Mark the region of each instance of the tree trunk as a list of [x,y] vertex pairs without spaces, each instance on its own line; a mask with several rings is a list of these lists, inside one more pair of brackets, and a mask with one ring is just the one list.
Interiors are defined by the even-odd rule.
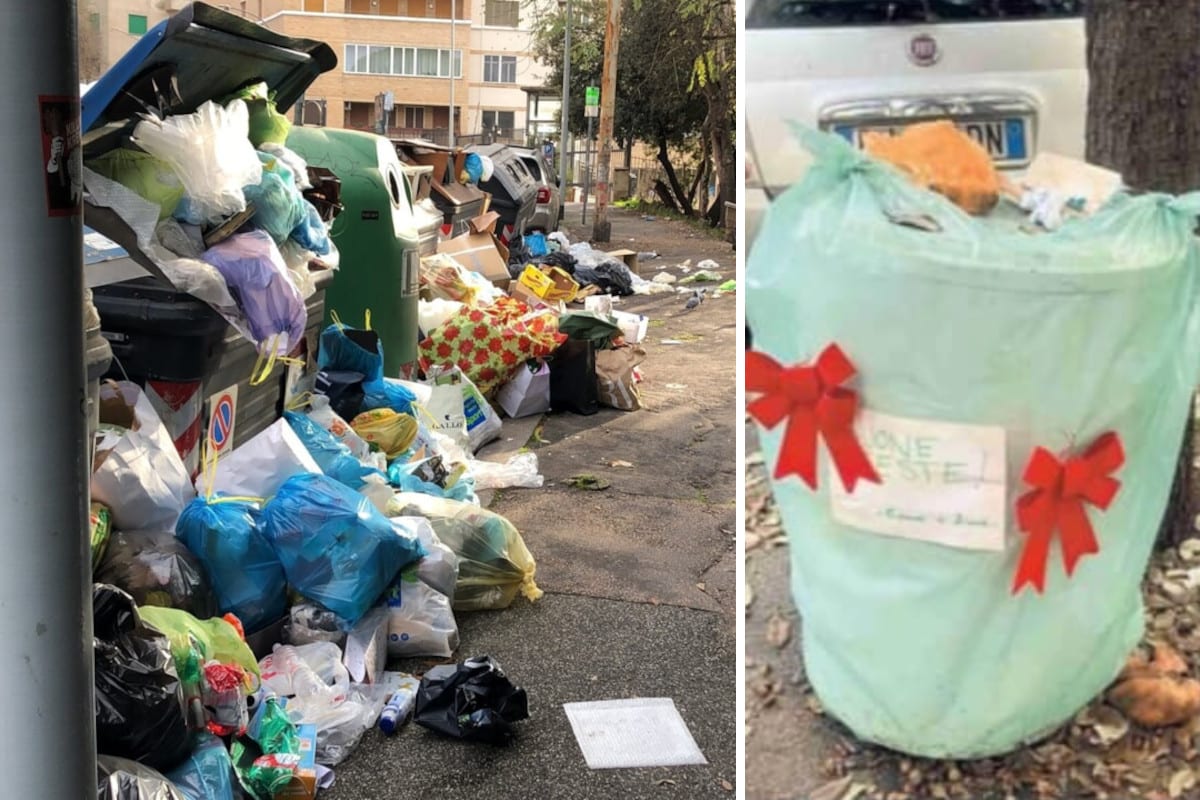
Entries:
[[[1200,5],[1169,0],[1091,0],[1085,5],[1089,83],[1087,131],[1087,160],[1120,171],[1127,185],[1136,190],[1178,193],[1200,187],[1200,83],[1192,79],[1200,67]],[[1190,407],[1170,502],[1159,532],[1159,545],[1172,545],[1191,534],[1193,515],[1193,434],[1194,408]]]
[[680,184],[678,177],[670,160],[666,138],[660,138],[658,145],[658,152],[657,157],[664,170],[671,190],[677,199],[673,204],[679,212],[689,217],[695,216],[690,205],[685,203],[686,195]]
[[672,194],[670,189],[663,183],[661,179],[656,179],[654,185],[654,189],[660,200],[666,206],[677,213],[681,213],[676,200]]

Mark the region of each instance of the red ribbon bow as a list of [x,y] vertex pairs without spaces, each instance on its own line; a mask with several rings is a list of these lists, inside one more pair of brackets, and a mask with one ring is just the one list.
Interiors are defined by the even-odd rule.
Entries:
[[1083,454],[1069,458],[1064,464],[1044,448],[1036,447],[1027,464],[1022,480],[1035,488],[1019,498],[1016,507],[1019,529],[1028,534],[1021,554],[1012,589],[1014,596],[1028,583],[1039,593],[1044,591],[1046,564],[1054,531],[1058,528],[1066,573],[1069,577],[1083,555],[1098,553],[1100,548],[1083,504],[1088,503],[1102,510],[1108,509],[1121,484],[1110,475],[1124,463],[1124,452],[1118,433],[1108,432],[1097,438]]
[[858,407],[858,393],[840,386],[855,374],[855,367],[835,343],[823,350],[814,363],[785,367],[763,352],[749,351],[746,357],[747,391],[762,395],[747,406],[748,413],[768,429],[788,420],[774,476],[777,480],[796,473],[812,490],[817,488],[817,439],[822,436],[844,487],[851,493],[859,479],[880,483],[878,476],[854,434],[853,423]]

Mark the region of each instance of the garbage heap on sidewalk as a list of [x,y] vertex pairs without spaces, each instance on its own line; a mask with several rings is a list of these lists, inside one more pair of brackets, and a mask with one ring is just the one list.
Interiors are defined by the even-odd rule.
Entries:
[[[614,311],[597,275],[608,275],[605,291],[630,295],[641,281],[618,259],[552,236],[555,245],[527,255],[515,279],[484,218],[462,238],[449,240],[449,249],[472,244],[472,252],[438,253],[422,263],[419,361],[407,380],[384,377],[383,345],[367,318],[357,327],[337,318],[321,332],[316,367],[293,384],[281,419],[220,458],[208,453],[194,475],[143,388],[130,380],[100,384],[91,482],[97,746],[101,757],[101,798],[312,798],[373,725],[391,734],[408,719],[441,735],[495,744],[511,742],[516,722],[528,716],[525,695],[489,656],[460,653],[456,615],[539,600],[534,558],[511,522],[479,505],[478,490],[543,484],[534,453],[523,452],[500,464],[476,459],[477,450],[500,435],[503,423],[492,398],[513,418],[562,409],[590,415],[601,405],[638,409],[637,371],[647,319]],[[262,166],[259,189],[275,174],[278,205],[246,189],[239,231],[211,244],[193,260],[163,258],[163,239],[189,230],[203,241],[207,225],[182,223],[173,215],[202,196],[189,186],[157,205],[151,236],[140,243],[181,287],[216,276],[235,304],[219,308],[257,343],[267,362],[295,355],[294,326],[303,332],[304,294],[312,261],[337,262],[326,224],[301,188],[306,169],[284,146],[249,151]],[[138,209],[129,164],[89,181],[89,189],[121,195],[120,207]],[[434,658],[448,662],[418,676],[387,671],[388,658]],[[157,180],[179,171],[126,154]],[[490,267],[496,258],[506,275],[497,282],[463,264]],[[284,222],[262,212],[291,208]],[[295,265],[282,255],[295,249]]]

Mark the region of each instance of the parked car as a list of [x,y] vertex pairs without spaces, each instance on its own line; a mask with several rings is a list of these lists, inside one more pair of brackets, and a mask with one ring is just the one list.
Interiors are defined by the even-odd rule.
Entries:
[[999,168],[1019,174],[1041,150],[1075,158],[1084,155],[1087,81],[1082,0],[751,0],[746,22],[747,243],[751,245],[770,201],[801,178],[810,160],[790,134],[789,121],[834,132],[857,144],[864,130],[893,130],[914,122],[950,118],[987,148]]
[[535,212],[528,226],[530,230],[540,230],[547,233],[557,230],[558,225],[563,216],[563,199],[558,183],[558,177],[551,162],[546,159],[541,150],[517,147],[513,147],[530,173],[538,183]]
[[490,208],[499,214],[500,222],[497,232],[501,241],[505,243],[529,230],[535,211],[538,184],[513,147],[501,144],[468,146],[465,150],[490,158],[495,168],[489,179],[480,181],[479,188],[492,196]]

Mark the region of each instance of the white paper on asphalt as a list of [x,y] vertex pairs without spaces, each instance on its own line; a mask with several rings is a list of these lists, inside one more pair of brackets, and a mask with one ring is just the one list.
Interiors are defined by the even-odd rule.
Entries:
[[708,764],[671,698],[637,698],[633,699],[570,703],[563,706],[589,769],[656,767],[688,765]]

